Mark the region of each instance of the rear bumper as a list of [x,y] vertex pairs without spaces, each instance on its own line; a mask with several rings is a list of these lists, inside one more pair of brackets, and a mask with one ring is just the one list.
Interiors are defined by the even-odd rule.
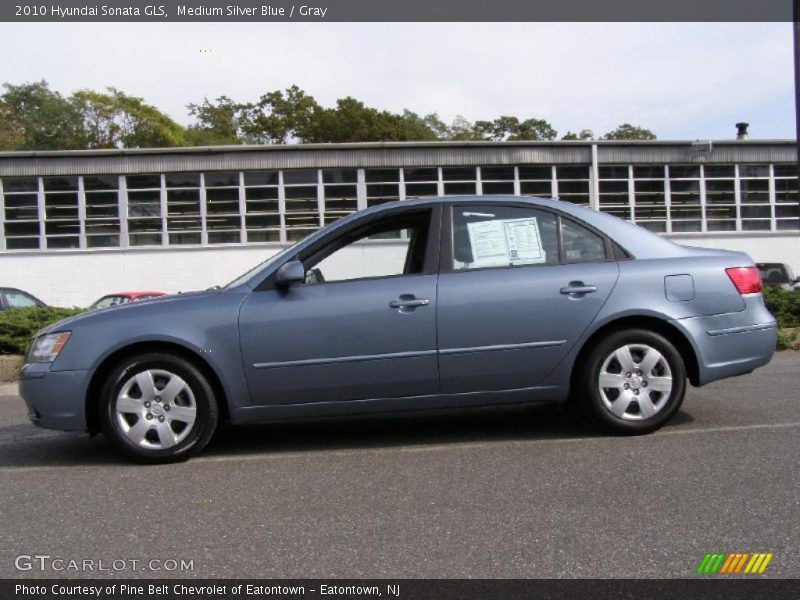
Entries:
[[694,346],[698,361],[698,385],[704,385],[713,381],[747,373],[768,363],[774,354],[777,338],[777,323],[764,305],[760,294],[745,296],[746,309],[740,312],[676,320],[671,322],[683,330]]
[[46,428],[68,431],[87,431],[87,425],[85,411],[85,393],[89,371],[50,371],[50,365],[45,363],[31,363],[24,366],[20,372],[19,383],[20,394],[27,405],[30,420],[36,425]]

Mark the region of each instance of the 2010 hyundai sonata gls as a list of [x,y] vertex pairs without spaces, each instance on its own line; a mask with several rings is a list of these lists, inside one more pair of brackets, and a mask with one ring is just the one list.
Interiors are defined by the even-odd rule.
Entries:
[[151,300],[82,314],[43,329],[34,340],[21,373],[20,388],[34,423],[51,429],[101,431],[124,453],[143,462],[162,462],[186,458],[205,447],[220,421],[251,423],[315,416],[546,401],[582,402],[599,424],[619,433],[644,433],[660,428],[679,409],[689,380],[694,386],[745,373],[769,362],[776,344],[776,323],[763,304],[759,274],[750,257],[741,253],[683,247],[614,217],[554,200],[502,196],[437,198],[388,204],[350,215],[287,249],[221,289]]

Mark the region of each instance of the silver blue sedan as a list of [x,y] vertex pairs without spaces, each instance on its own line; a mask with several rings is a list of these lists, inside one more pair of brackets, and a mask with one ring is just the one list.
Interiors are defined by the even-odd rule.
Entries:
[[758,270],[747,254],[683,247],[614,217],[559,201],[507,196],[438,198],[386,204],[345,217],[276,255],[223,288],[93,311],[49,326],[36,335],[21,373],[20,389],[34,424],[50,428],[104,433],[122,453],[145,463],[185,459],[204,448],[222,420],[237,424],[325,416],[537,402],[576,402],[604,429],[621,434],[649,433],[665,424],[680,408],[688,382],[696,386],[749,372],[771,360],[776,340],[776,322],[764,306]]

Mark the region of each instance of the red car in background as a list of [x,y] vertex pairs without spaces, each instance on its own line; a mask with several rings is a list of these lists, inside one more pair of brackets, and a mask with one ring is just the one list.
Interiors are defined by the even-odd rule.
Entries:
[[134,292],[122,292],[105,295],[92,304],[89,308],[94,309],[110,307],[131,302],[135,302],[166,295],[166,293],[161,291],[138,291]]

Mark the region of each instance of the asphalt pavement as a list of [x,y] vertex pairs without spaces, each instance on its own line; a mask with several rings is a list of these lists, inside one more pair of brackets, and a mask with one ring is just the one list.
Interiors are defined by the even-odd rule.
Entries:
[[778,353],[770,365],[749,375],[690,390],[681,412],[661,432],[641,437],[600,436],[574,419],[574,414],[554,407],[534,407],[224,428],[202,455],[186,463],[152,467],[127,465],[101,436],[47,431],[30,425],[14,384],[0,384],[0,577],[151,577],[410,578],[691,577],[706,552],[767,552],[775,554],[763,577],[800,577],[800,353]]

